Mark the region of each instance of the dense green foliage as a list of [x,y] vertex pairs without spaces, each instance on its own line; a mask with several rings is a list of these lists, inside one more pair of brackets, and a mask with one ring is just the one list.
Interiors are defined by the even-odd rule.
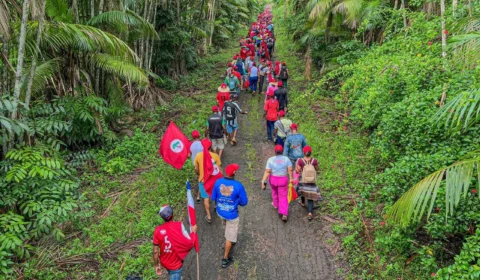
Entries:
[[[478,258],[475,254],[479,247],[474,235],[480,222],[477,174],[478,170],[478,153],[470,154],[480,148],[477,105],[480,76],[478,64],[478,36],[480,12],[478,2],[472,1],[472,6],[459,2],[454,15],[451,1],[447,1],[446,30],[442,32],[442,17],[436,12],[439,5],[435,2],[406,2],[409,8],[394,7],[390,3],[378,1],[287,1],[287,17],[283,19],[283,7],[279,7],[276,14],[296,44],[296,49],[306,53],[305,67],[315,69],[305,73],[306,77],[318,70],[323,76],[316,80],[315,98],[334,97],[337,110],[344,113],[332,122],[336,127],[368,132],[370,145],[368,156],[372,173],[364,179],[349,184],[361,197],[356,198],[353,213],[340,209],[334,212],[344,219],[345,225],[333,228],[343,235],[343,247],[352,266],[352,278],[395,279],[399,277],[406,279],[428,278],[433,273],[442,278],[459,279],[477,279]],[[420,182],[417,189],[395,206],[398,216],[386,216],[393,204],[414,185],[427,175],[463,159],[446,172],[447,182],[442,181],[444,171],[427,183]],[[448,33],[447,56],[442,58],[441,33]],[[354,166],[343,166],[345,172],[358,169]],[[364,215],[365,221],[359,223],[359,215]],[[446,92],[445,106],[441,95]],[[403,223],[397,223],[396,219],[402,219]]]

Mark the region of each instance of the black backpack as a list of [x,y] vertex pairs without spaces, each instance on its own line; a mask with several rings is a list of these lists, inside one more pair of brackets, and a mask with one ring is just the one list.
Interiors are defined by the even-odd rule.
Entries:
[[286,67],[282,67],[281,72],[280,70],[279,78],[282,80],[286,80],[288,79],[288,75]]
[[273,39],[269,38],[267,43],[267,47],[270,49],[274,48],[273,47],[273,43],[274,45]]
[[236,106],[231,102],[226,102],[224,105],[223,112],[225,119],[230,122],[230,123],[236,119],[237,109],[236,111]]

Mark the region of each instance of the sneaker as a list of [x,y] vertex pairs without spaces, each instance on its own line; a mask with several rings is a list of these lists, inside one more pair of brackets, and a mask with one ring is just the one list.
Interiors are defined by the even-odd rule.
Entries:
[[222,259],[222,268],[226,268],[233,262],[233,258],[228,258],[230,259]]

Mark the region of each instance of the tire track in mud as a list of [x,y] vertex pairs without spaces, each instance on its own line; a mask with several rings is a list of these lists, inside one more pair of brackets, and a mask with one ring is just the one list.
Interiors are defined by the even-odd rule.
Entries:
[[[240,99],[240,104],[243,110],[247,110],[249,115],[239,115],[239,122],[240,128],[237,136],[238,142],[237,146],[227,145],[222,159],[223,167],[231,163],[238,163],[241,167],[235,178],[243,183],[249,196],[249,204],[245,207],[240,207],[240,224],[238,241],[234,254],[235,261],[229,268],[221,269],[221,260],[223,255],[224,229],[220,218],[212,211],[213,223],[209,224],[204,220],[205,212],[201,204],[196,204],[200,243],[200,279],[204,280],[225,279],[332,279],[342,279],[337,274],[338,265],[324,244],[330,228],[318,217],[311,222],[307,221],[307,211],[296,202],[290,203],[289,214],[289,219],[287,223],[282,222],[276,211],[271,205],[271,196],[269,187],[266,191],[261,191],[260,184],[267,159],[273,155],[273,144],[266,141],[266,131],[263,116],[263,96],[253,96],[248,93],[242,92]],[[196,279],[196,256],[193,251],[185,260],[184,267],[183,279]]]

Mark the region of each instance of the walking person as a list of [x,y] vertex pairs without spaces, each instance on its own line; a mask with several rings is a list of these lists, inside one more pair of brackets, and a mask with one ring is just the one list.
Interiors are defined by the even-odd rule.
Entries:
[[285,62],[282,62],[280,70],[278,77],[283,83],[283,87],[286,89],[288,88],[288,84],[289,72]]
[[304,157],[297,160],[295,172],[300,175],[299,182],[297,187],[299,195],[302,197],[299,203],[302,207],[305,207],[305,200],[307,200],[308,218],[310,222],[313,218],[313,206],[314,202],[319,200],[320,196],[320,192],[318,187],[316,183],[318,168],[318,160],[312,157],[312,150],[310,146],[305,146],[303,149]]
[[240,82],[239,80],[232,71],[225,79],[224,83],[227,84],[228,87],[231,95],[240,93]]
[[248,114],[248,112],[242,110],[237,102],[238,97],[235,95],[231,97],[231,101],[226,102],[224,106],[223,115],[224,120],[228,139],[231,145],[236,145],[237,141],[236,142],[236,137],[238,129],[238,114]]
[[225,227],[225,246],[224,253],[221,265],[223,269],[227,267],[233,262],[233,255],[235,244],[237,243],[239,220],[238,206],[246,206],[248,203],[248,197],[244,187],[241,182],[235,180],[235,174],[239,169],[239,165],[234,163],[227,166],[225,170],[225,177],[217,180],[215,183],[212,194],[212,201],[215,201],[217,206],[216,211],[219,216],[223,219]]
[[262,94],[263,92],[263,87],[265,83],[265,77],[269,75],[270,73],[270,68],[269,61],[263,60],[262,64],[259,67],[259,85],[258,83],[259,94]]
[[289,119],[285,117],[285,111],[281,110],[280,110],[278,116],[279,114],[279,118],[274,124],[274,129],[273,136],[275,140],[276,144],[280,145],[283,147],[287,136],[290,134],[290,126],[291,126],[293,122]]
[[287,136],[284,145],[284,150],[283,154],[289,158],[292,162],[294,166],[297,160],[297,159],[301,158],[304,156],[303,152],[303,148],[307,145],[305,136],[299,133],[298,132],[298,125],[294,123],[290,125],[290,135]]
[[274,92],[275,98],[278,100],[279,104],[279,109],[282,110],[287,111],[288,103],[288,97],[287,90],[283,87],[283,83],[282,81],[278,81],[277,86],[278,87]]
[[205,184],[204,177],[204,163],[203,161],[204,157],[204,153],[208,151],[209,152],[214,164],[220,169],[222,164],[219,156],[215,153],[213,153],[211,149],[212,145],[211,141],[207,139],[202,139],[202,145],[204,148],[204,152],[198,153],[194,160],[195,171],[198,176],[200,196],[203,200],[204,207],[206,212],[205,220],[209,223],[213,222],[212,221],[210,209],[210,197],[205,189],[204,182]]
[[249,74],[250,88],[253,94],[255,93],[257,89],[258,75],[258,69],[256,66],[256,62],[253,62],[249,72]]
[[265,190],[267,183],[267,178],[270,185],[272,197],[272,206],[279,211],[277,212],[284,222],[286,222],[288,218],[288,185],[293,179],[293,171],[292,164],[289,158],[283,155],[283,147],[280,145],[276,145],[274,149],[275,155],[267,160],[266,168],[262,180],[262,189]]
[[274,96],[273,92],[267,92],[267,100],[265,101],[264,110],[264,116],[266,120],[267,130],[267,140],[269,141],[273,141],[273,137],[274,125],[278,118],[279,105],[277,100],[273,98],[275,97]]
[[170,280],[182,280],[183,261],[190,251],[194,248],[197,237],[197,225],[193,226],[189,235],[182,222],[177,221],[173,221],[173,210],[169,205],[165,205],[160,208],[159,214],[164,221],[164,223],[156,227],[153,234],[153,256],[156,273],[159,277],[161,274],[161,266],[163,266],[168,272]]
[[230,100],[230,90],[225,83],[221,83],[223,84],[218,88],[217,96],[216,98],[219,109],[219,112],[222,112],[224,104],[226,101]]
[[215,153],[221,158],[223,151],[225,147],[225,122],[220,115],[218,106],[212,106],[212,113],[207,120],[206,124],[206,128],[205,135],[207,137],[211,140],[212,144],[212,148]]
[[[200,140],[200,134],[198,130],[194,130],[191,135],[192,135],[193,140],[192,141],[190,144],[189,155],[191,158],[192,164],[194,165],[195,158],[197,154],[203,152],[203,147]],[[197,203],[200,203],[200,190],[198,189],[196,200],[197,200]]]

